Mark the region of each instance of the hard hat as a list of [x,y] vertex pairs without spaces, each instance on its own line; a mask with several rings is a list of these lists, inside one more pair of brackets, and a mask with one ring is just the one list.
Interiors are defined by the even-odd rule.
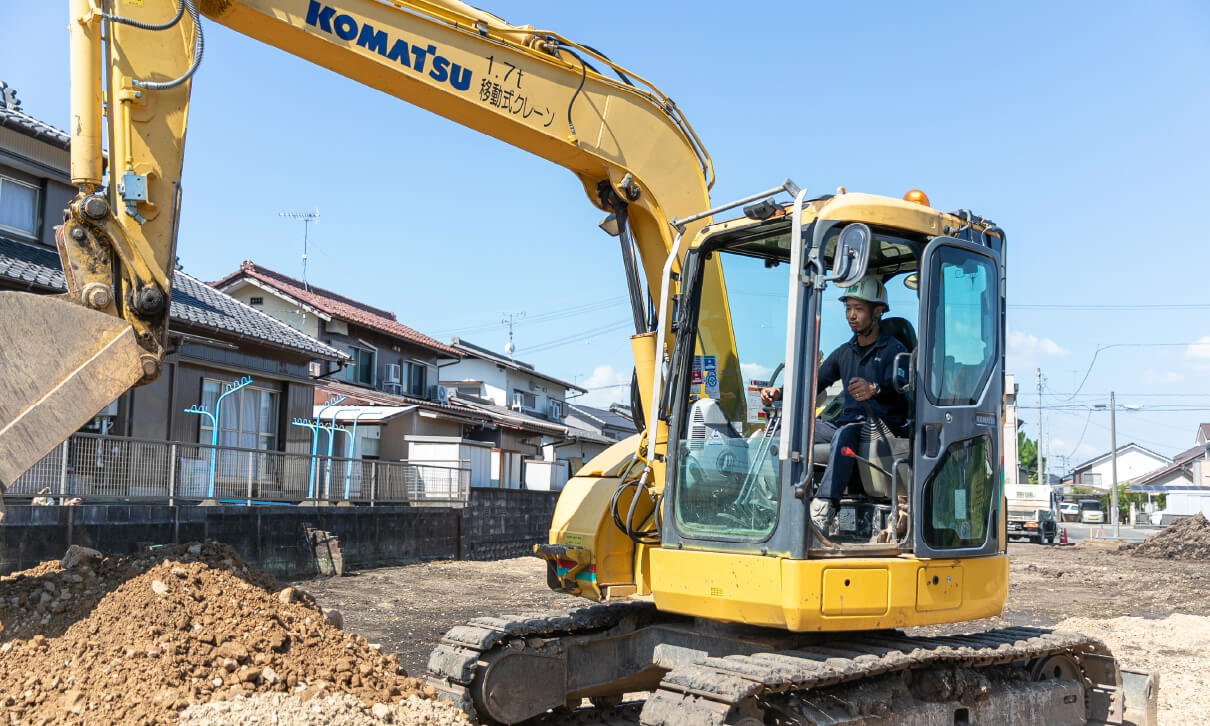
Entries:
[[845,290],[839,299],[842,303],[850,298],[884,306],[889,312],[889,305],[885,285],[875,277],[867,276]]

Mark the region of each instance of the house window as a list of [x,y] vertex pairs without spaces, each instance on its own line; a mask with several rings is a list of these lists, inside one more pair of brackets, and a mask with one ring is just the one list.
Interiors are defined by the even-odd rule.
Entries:
[[34,238],[37,228],[37,217],[38,187],[6,177],[0,177],[0,229],[19,233]]
[[345,348],[353,360],[345,369],[344,376],[347,381],[373,386],[375,381],[375,351],[365,349],[350,345]]
[[548,414],[551,419],[562,419],[564,416],[564,405],[562,401],[551,399],[549,402],[549,409]]
[[513,407],[528,410],[534,410],[537,406],[537,400],[534,394],[518,389],[514,389],[512,403]]
[[426,384],[427,366],[421,363],[412,362],[408,366],[408,393],[415,396],[424,397],[427,392]]
[[[266,450],[273,450],[276,444],[278,416],[278,393],[267,389],[248,386],[223,398],[222,411],[218,414],[220,430],[218,441],[219,446]],[[201,403],[210,413],[216,413],[215,408],[224,383],[217,380],[203,379]],[[199,416],[201,424],[199,438],[200,443],[209,443],[213,434],[209,417]]]
[[252,306],[262,306],[264,303],[263,296],[251,296],[248,303]]

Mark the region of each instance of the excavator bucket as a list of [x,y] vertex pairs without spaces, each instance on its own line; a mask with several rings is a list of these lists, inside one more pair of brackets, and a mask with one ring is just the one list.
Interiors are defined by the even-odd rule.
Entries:
[[124,320],[56,297],[18,292],[4,292],[0,294],[0,492],[141,378],[140,350],[132,329]]

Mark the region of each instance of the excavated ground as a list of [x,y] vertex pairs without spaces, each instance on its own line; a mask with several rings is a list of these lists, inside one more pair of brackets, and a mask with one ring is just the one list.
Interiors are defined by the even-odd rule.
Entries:
[[[13,723],[172,723],[207,724],[277,723],[422,724],[456,726],[467,722],[447,707],[427,699],[423,684],[402,674],[404,669],[421,676],[432,645],[450,625],[476,616],[574,606],[581,601],[547,590],[543,562],[532,557],[490,562],[431,562],[303,582],[289,589],[242,563],[233,551],[219,544],[160,548],[139,557],[88,559],[66,568],[54,562],[0,579],[0,712]],[[1193,547],[1176,548],[1192,559],[1135,557],[1139,549],[1092,543],[1063,547],[1013,543],[1009,602],[1001,617],[951,626],[917,629],[920,633],[963,632],[1012,624],[1055,626],[1101,637],[1128,668],[1161,673],[1161,723],[1210,723],[1210,560],[1196,558]],[[345,631],[332,624],[320,606],[343,612]]]
[[[1010,597],[1001,617],[949,626],[913,629],[920,633],[967,632],[1011,625],[1034,625],[1086,632],[1105,641],[1129,669],[1161,673],[1161,724],[1210,724],[1210,650],[1205,644],[1210,637],[1210,561],[1155,559],[1130,556],[1112,544],[1087,543],[1062,547],[1013,542],[1010,546]],[[348,577],[300,583],[325,606],[342,610],[348,627],[397,654],[411,673],[422,674],[432,645],[451,624],[477,616],[567,607],[579,601],[546,589],[544,563],[534,557],[491,562],[431,562],[358,573]]]

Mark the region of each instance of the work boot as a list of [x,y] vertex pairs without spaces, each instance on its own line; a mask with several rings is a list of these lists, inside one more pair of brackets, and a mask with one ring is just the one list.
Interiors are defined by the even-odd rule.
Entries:
[[825,537],[832,537],[837,513],[837,505],[834,499],[815,497],[810,504],[810,514],[812,522]]

